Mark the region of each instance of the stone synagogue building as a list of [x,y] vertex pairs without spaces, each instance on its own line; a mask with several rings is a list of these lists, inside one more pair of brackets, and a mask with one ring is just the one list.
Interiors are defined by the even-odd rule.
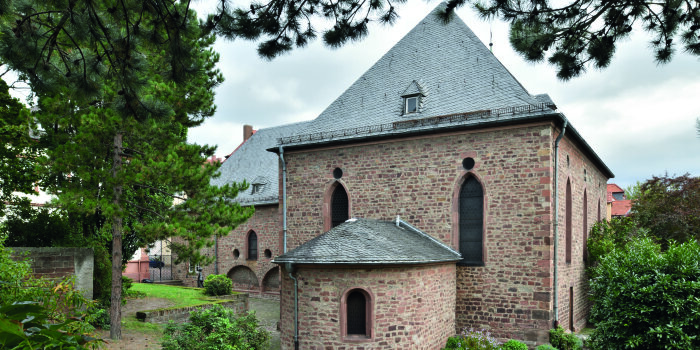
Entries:
[[[251,187],[237,198],[240,204],[256,206],[255,215],[216,243],[209,253],[218,261],[203,272],[228,274],[237,290],[280,299],[282,349],[293,349],[297,341],[300,349],[440,349],[448,338],[465,328],[488,329],[495,337],[520,339],[531,345],[547,343],[549,330],[556,322],[568,330],[584,327],[588,313],[584,272],[587,231],[605,213],[606,184],[612,173],[546,94],[531,95],[458,17],[445,25],[431,12],[314,120],[253,131],[246,126],[244,143],[223,162],[217,184],[247,180]],[[190,266],[177,266],[174,276],[194,286],[196,279]]]

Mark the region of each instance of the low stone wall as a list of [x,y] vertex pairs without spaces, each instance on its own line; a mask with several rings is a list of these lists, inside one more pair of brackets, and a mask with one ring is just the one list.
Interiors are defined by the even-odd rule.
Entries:
[[142,311],[136,313],[136,318],[141,321],[152,323],[166,323],[171,320],[177,323],[183,323],[188,320],[190,312],[199,309],[208,309],[215,305],[220,305],[234,310],[235,314],[242,314],[248,311],[248,294],[242,293],[216,297],[211,297],[211,302],[206,304],[194,306],[170,308]]
[[36,277],[40,277],[56,279],[60,279],[68,276],[75,275],[75,288],[81,291],[87,298],[92,299],[93,292],[94,253],[92,248],[56,247],[12,247],[13,252],[13,256],[18,257],[28,256],[31,260],[32,274]]

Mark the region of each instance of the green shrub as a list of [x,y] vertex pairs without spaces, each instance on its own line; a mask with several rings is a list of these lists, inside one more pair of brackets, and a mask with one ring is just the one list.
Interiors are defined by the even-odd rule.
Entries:
[[109,310],[100,307],[96,307],[90,312],[89,312],[85,319],[89,324],[96,328],[107,330],[111,329],[110,328],[110,319]]
[[528,350],[528,349],[527,345],[517,340],[509,340],[508,342],[504,343],[501,347],[502,350]]
[[679,244],[671,243],[665,252],[661,252],[661,247],[648,238],[644,238],[629,244],[623,249],[616,249],[602,258],[600,264],[591,271],[590,288],[594,303],[591,312],[591,320],[596,322],[596,328],[590,338],[591,349],[613,349],[633,348],[656,349],[700,349],[700,339],[697,335],[700,324],[700,255],[700,246],[696,241]]
[[23,302],[17,302],[0,307],[0,348],[5,349],[95,349],[101,341],[79,331],[75,331],[76,327],[72,326],[78,320],[70,319],[58,322],[51,318],[48,310],[36,302],[27,301]]
[[0,304],[6,304],[21,299],[24,293],[22,286],[31,273],[30,261],[26,258],[19,258],[16,260],[12,258],[12,249],[3,247],[3,239],[0,239]]
[[205,294],[210,296],[227,295],[231,294],[232,288],[232,281],[225,275],[216,275],[212,274],[207,276],[203,283],[205,290]]
[[211,309],[194,311],[190,313],[189,322],[182,324],[176,324],[171,321],[166,327],[162,344],[162,350],[196,349],[207,350],[232,349],[245,349],[256,350],[267,349],[269,338],[268,332],[260,328],[254,312],[250,312],[239,317],[235,316],[233,310],[225,308],[219,305],[215,305]]
[[555,329],[551,329],[549,333],[550,335],[550,341],[551,345],[557,349],[562,350],[580,350],[583,348],[583,344],[581,340],[572,333],[566,333],[562,327],[559,326]]
[[448,338],[445,349],[448,350],[495,350],[500,348],[501,344],[498,340],[491,336],[490,332],[483,330],[476,331],[472,329],[464,331],[458,336]]
[[544,345],[540,345],[535,349],[538,350],[556,350],[558,349],[549,344],[542,344]]

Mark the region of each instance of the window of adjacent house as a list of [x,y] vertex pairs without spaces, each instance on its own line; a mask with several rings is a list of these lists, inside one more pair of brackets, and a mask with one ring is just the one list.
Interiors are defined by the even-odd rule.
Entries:
[[368,317],[369,314],[368,309],[370,305],[367,294],[360,289],[355,289],[348,292],[345,302],[345,310],[346,314],[345,317],[346,335],[351,336],[359,336],[370,337]]
[[587,195],[587,191],[584,190],[583,201],[583,260],[587,262],[587,244],[588,224],[587,226],[588,220],[588,210]]
[[624,192],[613,192],[612,195],[615,200],[623,200],[625,199]]
[[405,97],[404,100],[404,114],[408,114],[417,112],[418,100],[418,96],[413,96],[409,97]]
[[459,249],[463,259],[458,263],[461,265],[483,265],[483,190],[481,185],[475,177],[470,176],[466,179],[461,188],[459,198]]
[[339,225],[349,219],[349,202],[347,193],[344,188],[341,184],[337,184],[332,194],[331,199],[331,228]]
[[570,180],[567,180],[566,189],[566,203],[565,216],[566,238],[565,236],[566,244],[566,263],[571,263],[572,259],[572,202],[571,185]]
[[250,260],[257,260],[258,256],[257,237],[256,233],[254,231],[250,231],[249,235],[248,236],[248,255],[247,259]]
[[253,184],[252,187],[251,194],[255,194],[261,192],[263,190],[264,186],[264,184]]

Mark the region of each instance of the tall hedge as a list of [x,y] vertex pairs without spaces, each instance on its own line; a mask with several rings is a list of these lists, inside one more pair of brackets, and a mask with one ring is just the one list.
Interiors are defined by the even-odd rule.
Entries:
[[649,238],[641,238],[622,248],[617,248],[602,257],[599,264],[591,270],[592,276],[590,284],[594,305],[591,311],[591,318],[596,324],[596,329],[592,335],[590,344],[592,349],[700,349],[700,245],[694,241],[681,244],[671,243],[667,250],[662,252],[661,247]]

